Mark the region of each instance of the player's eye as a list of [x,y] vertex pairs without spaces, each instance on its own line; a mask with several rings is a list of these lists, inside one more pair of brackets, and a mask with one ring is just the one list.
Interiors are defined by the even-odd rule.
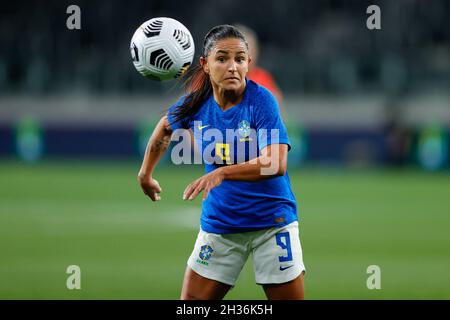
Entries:
[[220,62],[224,62],[225,60],[225,58],[221,56],[222,57],[218,57],[217,60]]
[[237,62],[241,63],[245,61],[246,60],[245,57],[241,56],[239,57],[237,57],[236,60]]

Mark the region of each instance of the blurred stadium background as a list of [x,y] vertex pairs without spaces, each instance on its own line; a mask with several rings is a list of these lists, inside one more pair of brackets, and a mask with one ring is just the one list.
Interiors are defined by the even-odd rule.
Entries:
[[[137,26],[152,17],[165,16],[179,20],[192,32],[198,53],[204,35],[212,26],[224,23],[242,23],[254,29],[260,40],[260,65],[272,73],[283,93],[286,121],[293,144],[288,165],[294,190],[299,203],[300,229],[306,267],[306,298],[314,299],[450,299],[450,176],[449,168],[450,92],[450,3],[444,0],[358,1],[354,0],[280,1],[264,0],[243,2],[234,0],[149,1],[17,1],[0,4],[0,299],[178,299],[186,261],[197,237],[200,202],[184,203],[180,196],[187,184],[203,173],[200,166],[175,166],[165,159],[155,175],[164,190],[161,203],[153,203],[142,194],[135,180],[144,147],[156,121],[181,92],[175,82],[159,83],[144,78],[135,71],[130,58],[129,42]],[[250,260],[228,299],[264,299],[262,289],[255,285]],[[70,291],[66,287],[68,265],[80,265],[82,289]],[[368,30],[366,8],[373,3],[381,7],[381,30]],[[81,7],[81,30],[66,29],[67,7],[72,4]],[[381,290],[367,290],[368,265],[378,265],[381,269]]]

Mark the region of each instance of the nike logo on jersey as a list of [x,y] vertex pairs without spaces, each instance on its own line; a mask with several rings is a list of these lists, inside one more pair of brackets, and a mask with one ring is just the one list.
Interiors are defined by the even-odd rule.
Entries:
[[206,125],[202,126],[198,125],[198,129],[201,130],[209,126],[211,125]]
[[284,267],[280,266],[279,269],[281,271],[283,271],[290,268],[291,267],[293,267],[293,265],[289,265],[291,266]]

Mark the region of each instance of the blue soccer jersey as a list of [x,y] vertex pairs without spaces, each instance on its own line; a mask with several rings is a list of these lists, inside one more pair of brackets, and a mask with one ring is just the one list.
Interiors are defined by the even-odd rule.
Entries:
[[[182,104],[184,97],[174,105],[170,107],[167,113],[169,124],[174,131],[178,129],[192,129],[207,174],[223,165],[230,165],[250,160],[259,156],[262,149],[271,144],[287,144],[290,150],[290,143],[285,126],[281,118],[276,100],[268,90],[247,79],[243,100],[237,105],[223,111],[215,101],[212,94],[192,117],[177,122],[172,112]],[[275,176],[268,179],[257,181],[237,181],[225,180],[218,186],[212,189],[207,198],[202,204],[201,229],[207,232],[221,234],[242,232],[273,227],[280,227],[297,220],[297,208],[296,201],[291,188],[288,173],[283,176]]]

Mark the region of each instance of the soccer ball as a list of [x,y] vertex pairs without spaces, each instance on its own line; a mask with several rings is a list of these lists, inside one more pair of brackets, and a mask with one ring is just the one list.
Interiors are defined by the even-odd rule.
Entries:
[[143,23],[135,32],[131,40],[130,49],[133,63],[138,72],[146,77],[161,81],[171,80],[180,76],[188,69],[192,62],[195,50],[194,42],[191,34],[185,26],[176,20],[169,18],[161,17],[151,19]]

